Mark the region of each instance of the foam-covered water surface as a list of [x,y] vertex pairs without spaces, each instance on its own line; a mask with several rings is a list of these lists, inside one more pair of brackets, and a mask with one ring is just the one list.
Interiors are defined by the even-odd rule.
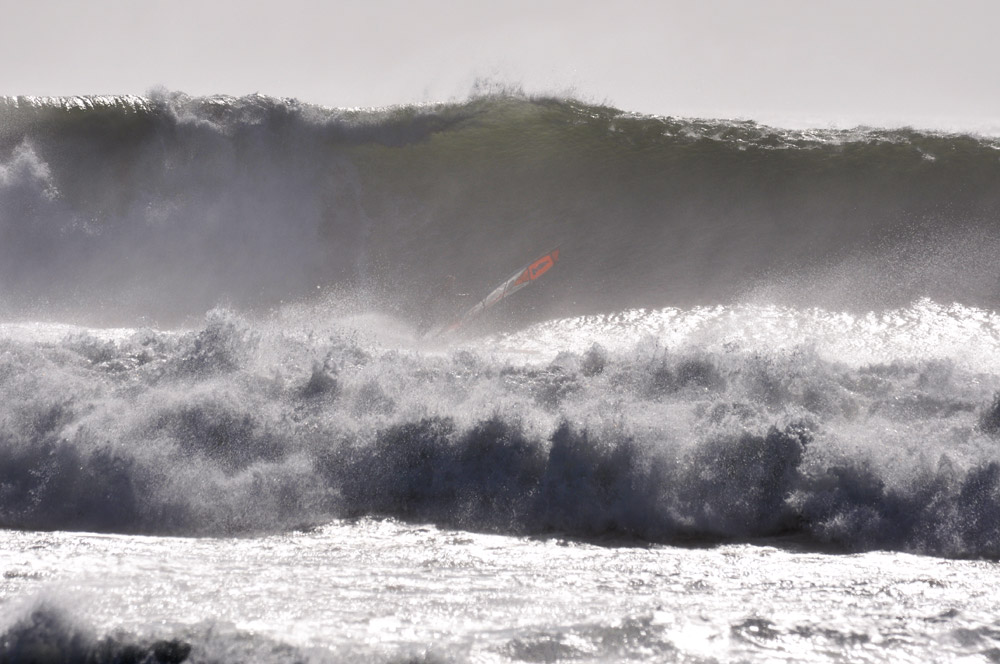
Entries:
[[138,653],[152,661],[475,661],[697,661],[952,661],[993,657],[999,646],[996,612],[997,568],[993,563],[952,561],[888,553],[833,556],[796,551],[779,542],[692,549],[657,546],[634,547],[488,535],[365,519],[332,523],[316,530],[248,539],[183,539],[23,532],[2,534],[0,598],[7,599],[0,621],[2,653],[17,662],[40,640],[78,656]]
[[859,314],[813,308],[803,309],[770,305],[748,305],[701,307],[690,309],[629,310],[620,313],[552,320],[523,331],[495,338],[498,347],[518,352],[541,354],[556,348],[582,353],[594,342],[607,349],[627,350],[645,342],[658,343],[668,347],[700,348],[716,352],[740,349],[787,351],[810,346],[824,359],[856,367],[918,358],[947,360],[972,371],[996,373],[1000,347],[1000,317],[994,311],[956,304],[944,306],[928,299],[921,299],[907,307]]

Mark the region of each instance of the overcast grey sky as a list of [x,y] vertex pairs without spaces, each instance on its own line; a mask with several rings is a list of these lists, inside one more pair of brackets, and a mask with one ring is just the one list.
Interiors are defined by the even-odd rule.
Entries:
[[477,78],[522,85],[529,92],[573,92],[581,98],[644,113],[753,118],[783,125],[876,123],[1000,130],[1000,0],[758,0],[570,1],[380,0],[328,2],[309,0],[90,0],[83,2],[0,0],[0,95],[141,94],[159,86],[195,94],[259,92],[333,106],[372,106],[464,98]]

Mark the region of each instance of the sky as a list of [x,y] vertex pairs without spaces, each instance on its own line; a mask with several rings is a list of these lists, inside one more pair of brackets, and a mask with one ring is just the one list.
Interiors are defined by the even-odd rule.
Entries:
[[465,99],[477,82],[521,88],[532,94],[566,94],[636,112],[660,115],[747,118],[785,126],[879,124],[1000,131],[1000,3],[996,0],[640,0],[592,1],[350,0],[321,2],[314,0],[90,0],[83,2],[0,0],[0,95],[143,94],[160,87],[196,95],[264,93],[335,107],[365,107]]

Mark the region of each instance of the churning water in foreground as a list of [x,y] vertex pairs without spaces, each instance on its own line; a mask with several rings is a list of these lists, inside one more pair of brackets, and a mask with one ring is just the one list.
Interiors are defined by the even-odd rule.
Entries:
[[45,647],[84,657],[106,653],[108,661],[296,662],[309,661],[470,661],[474,662],[629,661],[700,662],[727,661],[995,661],[1000,655],[995,599],[999,588],[996,564],[885,553],[834,555],[798,552],[761,543],[691,549],[662,546],[629,547],[469,533],[365,519],[331,524],[314,531],[245,539],[189,539],[12,532],[3,536],[3,596],[31,595],[33,599],[6,602],[3,641],[7,654],[24,656]]

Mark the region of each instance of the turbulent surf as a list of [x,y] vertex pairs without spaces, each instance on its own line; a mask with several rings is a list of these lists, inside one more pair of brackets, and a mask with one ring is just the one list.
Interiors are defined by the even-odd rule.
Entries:
[[[899,129],[782,130],[748,122],[648,117],[565,99],[489,95],[459,103],[371,110],[326,109],[268,97],[200,98],[164,92],[146,98],[0,99],[0,523],[4,536],[0,659],[22,657],[43,641],[86,661],[191,661],[422,657],[484,661],[799,659],[862,653],[868,659],[996,652],[999,645],[982,599],[958,577],[995,587],[1000,545],[1000,175],[1000,143],[995,138]],[[893,591],[930,579],[898,609],[933,622],[896,641],[893,622],[870,617],[881,596],[852,574],[894,574]],[[769,586],[781,566],[802,571],[797,582],[828,572],[868,614],[830,607],[824,618],[806,617],[806,586]],[[315,595],[286,601],[239,565],[250,559],[278,577],[312,578]],[[68,578],[95,592],[92,624],[75,615],[62,592],[39,589]],[[262,599],[262,613],[199,594],[220,592],[215,564],[231,571],[233,586]],[[153,573],[177,599],[136,598],[149,572],[141,564],[168,550],[179,559]],[[137,561],[106,583],[88,572],[106,555]],[[752,613],[725,600],[733,591],[774,596]],[[341,568],[372,582],[318,588]],[[741,559],[768,570],[756,581],[737,581]],[[579,570],[585,587],[572,588],[556,566]],[[948,573],[927,571],[912,553],[948,565]],[[322,614],[341,601],[357,607],[357,614]],[[710,619],[679,618],[693,601]],[[556,618],[531,612],[545,596]],[[447,595],[451,583],[469,583],[465,597]],[[114,602],[135,604],[136,615],[124,618]],[[182,568],[204,576],[181,584]],[[422,334],[453,325],[452,335]]]

